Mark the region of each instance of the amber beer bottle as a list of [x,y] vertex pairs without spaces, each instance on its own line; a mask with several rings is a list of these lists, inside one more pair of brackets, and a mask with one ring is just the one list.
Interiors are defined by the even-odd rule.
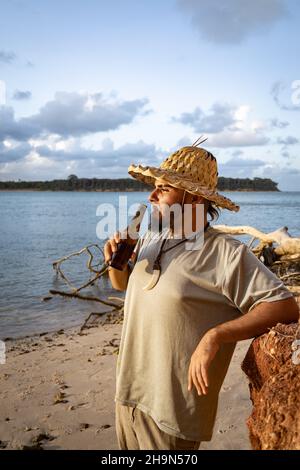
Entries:
[[[140,204],[134,216],[131,220],[128,226],[123,234],[121,241],[117,245],[117,251],[113,253],[111,260],[109,261],[109,265],[115,269],[123,271],[125,268],[133,252],[138,239],[137,234],[139,231],[141,222],[147,208],[146,204]],[[130,235],[134,236],[133,239]]]

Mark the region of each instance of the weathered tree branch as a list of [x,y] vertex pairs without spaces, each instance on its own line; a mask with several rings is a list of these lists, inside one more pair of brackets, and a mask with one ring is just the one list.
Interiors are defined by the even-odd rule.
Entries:
[[[236,226],[218,225],[214,225],[214,229],[221,232],[226,233],[238,235],[251,235],[254,239],[258,239],[260,243],[253,251],[261,252],[264,247],[270,246],[275,242],[278,246],[274,248],[275,253],[279,256],[286,255],[294,255],[296,254],[300,256],[300,238],[292,237],[288,232],[288,227],[283,227],[273,232],[266,234],[260,231],[253,227],[249,226]],[[252,245],[253,240],[251,240]]]
[[[104,257],[103,250],[96,244],[91,244],[78,251],[63,257],[53,262],[53,266],[58,276],[60,276],[72,290],[72,292],[67,292],[53,289],[49,291],[52,295],[59,295],[64,297],[75,298],[93,302],[97,302],[112,308],[111,310],[102,312],[92,312],[86,319],[81,327],[80,331],[87,327],[91,318],[96,316],[101,317],[107,314],[109,319],[110,314],[118,313],[121,319],[123,309],[124,301],[122,298],[116,297],[108,297],[108,301],[96,296],[96,297],[79,294],[80,291],[92,285],[107,272],[108,266],[104,261]],[[61,267],[64,262],[71,259],[75,256],[79,256],[86,253],[89,255],[87,265],[87,269],[91,272],[96,274],[91,279],[79,287],[72,286],[72,284],[64,273]],[[100,261],[95,265],[93,265],[94,255],[91,250],[92,247],[99,251],[100,257]],[[47,296],[42,300],[50,300],[52,296]],[[109,300],[117,301],[117,303],[112,302]]]
[[[58,260],[54,261],[52,265],[58,275],[76,292],[92,284],[100,277],[104,274],[107,268],[106,264],[102,261],[104,258],[103,250],[96,244],[90,244],[80,250],[69,255],[63,257]],[[76,256],[82,255],[83,253],[87,253],[89,257],[87,262],[87,266],[88,270],[96,274],[96,276],[86,284],[78,288],[72,285],[71,283],[63,272],[61,268],[62,263]],[[92,264],[94,258],[94,254],[90,251],[92,247],[100,251],[99,252],[101,261],[94,266]],[[101,265],[100,269],[94,269],[100,266]]]
[[108,302],[104,300],[97,297],[88,296],[84,296],[80,294],[78,294],[74,292],[73,293],[55,290],[50,290],[49,292],[54,295],[58,295],[66,297],[77,298],[81,300],[83,300],[101,303],[105,305],[113,307],[117,309],[120,309],[124,306],[121,304],[117,304],[110,302]]

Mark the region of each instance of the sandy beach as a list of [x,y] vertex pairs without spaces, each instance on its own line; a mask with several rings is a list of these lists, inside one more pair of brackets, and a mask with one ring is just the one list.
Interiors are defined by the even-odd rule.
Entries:
[[[114,396],[115,390],[115,369],[122,324],[102,324],[79,333],[79,328],[6,342],[6,363],[0,366],[0,449],[26,449],[30,448],[57,449],[118,449],[115,431]],[[240,364],[251,341],[243,341],[238,344],[229,370],[221,391],[218,414],[212,441],[202,444],[200,449],[249,449],[248,431],[245,422],[251,411],[247,380],[240,368]]]

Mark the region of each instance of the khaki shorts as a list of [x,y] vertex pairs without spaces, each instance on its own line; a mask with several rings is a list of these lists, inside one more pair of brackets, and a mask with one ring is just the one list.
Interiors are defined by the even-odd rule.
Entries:
[[134,406],[133,407],[125,406],[116,401],[116,431],[119,449],[124,450],[197,450],[200,445],[201,441],[190,441],[173,436],[164,432],[159,428],[151,417]]

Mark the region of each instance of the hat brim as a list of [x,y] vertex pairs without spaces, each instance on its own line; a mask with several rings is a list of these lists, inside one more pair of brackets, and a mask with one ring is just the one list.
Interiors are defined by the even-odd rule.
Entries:
[[179,189],[182,189],[193,194],[201,196],[213,202],[218,206],[235,212],[239,211],[240,207],[228,198],[220,194],[216,191],[210,190],[202,186],[191,180],[179,175],[171,170],[168,170],[154,167],[138,165],[130,165],[128,169],[129,174],[136,179],[145,183],[153,186],[156,179],[161,178],[167,181],[171,185]]

